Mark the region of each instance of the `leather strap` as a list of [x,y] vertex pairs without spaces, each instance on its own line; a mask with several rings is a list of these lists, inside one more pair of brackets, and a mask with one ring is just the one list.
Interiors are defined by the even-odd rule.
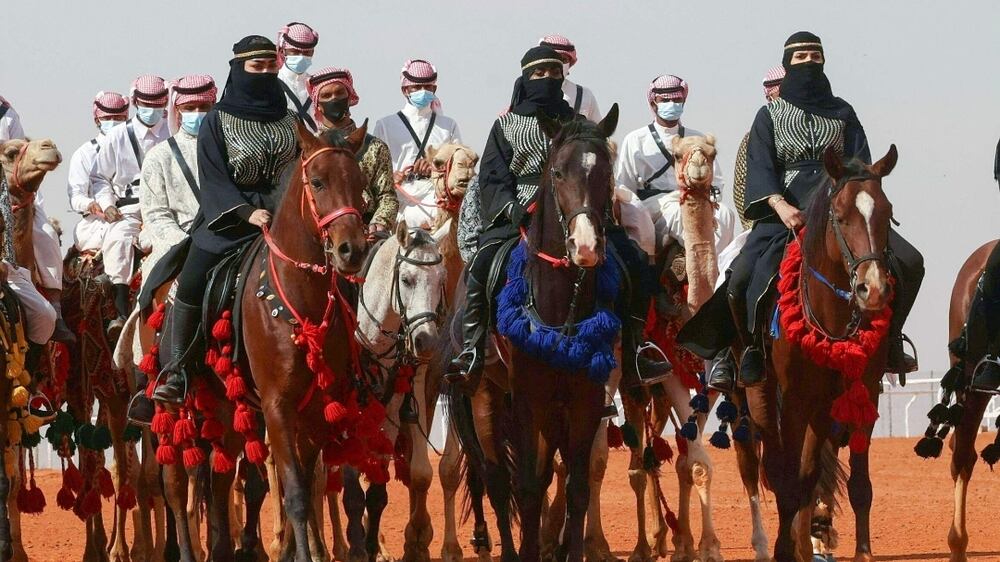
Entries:
[[[650,184],[664,174],[674,165],[675,161],[674,157],[666,147],[663,141],[655,127],[654,123],[649,123],[648,128],[657,146],[661,153],[666,159],[667,163],[650,177],[644,181],[643,190],[648,189]],[[683,126],[679,126],[678,133],[679,137],[684,138],[685,134],[685,130]]]
[[427,128],[424,135],[423,140],[419,138],[407,118],[400,110],[397,114],[414,141],[417,145],[418,149],[417,159],[425,157],[425,150],[431,133],[436,120],[436,113],[432,112]]
[[313,130],[316,130],[316,123],[308,113],[308,110],[311,104],[311,99],[307,99],[304,104],[299,100],[297,96],[285,82],[281,80],[278,80],[287,97],[293,104],[296,110],[297,115]]
[[200,189],[196,179],[185,159],[175,138],[172,136],[166,140],[176,161],[181,169],[183,175],[196,200],[200,203]]
[[576,90],[574,106],[574,113],[579,114],[582,104],[583,94],[583,87],[579,85],[576,85]]
[[127,133],[131,147],[135,156],[139,168],[141,171],[144,157],[138,143],[136,135],[134,131],[133,122],[129,121],[126,125]]

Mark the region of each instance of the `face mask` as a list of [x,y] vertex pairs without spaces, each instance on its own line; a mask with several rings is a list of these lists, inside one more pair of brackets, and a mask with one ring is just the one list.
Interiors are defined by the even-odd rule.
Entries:
[[563,99],[562,87],[563,79],[545,78],[539,78],[535,79],[529,79],[524,82],[523,86],[529,99],[534,100],[540,104],[553,103]]
[[108,134],[114,126],[118,124],[120,121],[110,120],[99,120],[99,127],[102,134]]
[[189,134],[193,135],[197,135],[203,121],[207,114],[207,112],[180,112],[181,124],[182,129]]
[[684,106],[683,102],[666,101],[668,102],[663,102],[657,103],[657,115],[662,119],[666,121],[675,121],[679,120],[683,112]]
[[425,108],[431,104],[435,98],[435,94],[428,90],[419,90],[409,94],[408,98],[410,103],[414,106],[419,109]]
[[159,122],[163,115],[163,108],[153,108],[140,106],[136,108],[136,115],[142,123],[150,127],[154,126]]
[[340,98],[322,102],[320,104],[323,114],[330,123],[336,123],[342,120],[349,110],[349,98]]
[[297,74],[303,74],[311,65],[312,61],[312,57],[301,55],[290,55],[285,57],[285,66],[287,67],[293,72]]

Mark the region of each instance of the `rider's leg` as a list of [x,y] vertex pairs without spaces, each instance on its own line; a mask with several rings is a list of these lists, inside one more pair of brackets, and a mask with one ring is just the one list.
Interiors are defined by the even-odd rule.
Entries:
[[114,299],[117,315],[116,319],[109,325],[109,337],[116,341],[129,313],[129,289],[128,285],[133,273],[134,246],[141,228],[141,219],[129,213],[120,220],[111,224],[102,244],[102,252],[105,271],[114,286]]
[[903,375],[918,369],[917,360],[905,353],[903,342],[903,327],[913,305],[924,276],[924,268],[923,257],[917,249],[904,239],[894,230],[890,230],[888,243],[892,257],[890,265],[897,280],[893,305],[893,316],[890,324],[889,337],[888,371]]
[[189,351],[195,347],[201,315],[201,304],[207,282],[207,274],[222,259],[221,255],[205,251],[192,244],[178,279],[178,286],[175,300],[171,307],[170,360],[162,372],[168,376],[155,390],[153,396],[154,400],[179,403],[183,401],[188,381],[188,374],[185,364],[190,356]]
[[[982,286],[973,302],[966,328],[968,342],[979,341],[985,340],[987,349],[987,359],[993,360],[983,362],[977,367],[972,380],[972,389],[983,392],[996,392],[1000,387],[1000,364],[994,361],[1000,360],[1000,243],[993,250],[986,263],[982,280]],[[974,333],[979,331],[980,335],[976,338]]]
[[[466,278],[466,297],[462,325],[462,351],[449,365],[445,375],[448,380],[454,383],[468,383],[480,376],[485,362],[485,344],[491,317],[488,290],[489,274],[496,255],[503,243],[502,239],[489,242],[479,249],[468,266]],[[504,278],[497,281],[497,289],[505,284]],[[505,278],[506,268],[501,266],[501,276]]]
[[727,295],[737,332],[740,345],[743,349],[739,370],[739,380],[746,385],[752,385],[761,382],[764,377],[764,357],[761,343],[758,338],[754,336],[754,331],[749,324],[749,308],[747,295],[758,257],[755,253],[748,251],[746,247],[733,265],[732,272],[729,282]]
[[36,288],[31,278],[31,273],[26,269],[6,263],[1,265],[7,270],[7,284],[16,295],[23,309],[26,322],[25,333],[29,343],[43,345],[52,338],[56,323],[56,312],[54,308]]

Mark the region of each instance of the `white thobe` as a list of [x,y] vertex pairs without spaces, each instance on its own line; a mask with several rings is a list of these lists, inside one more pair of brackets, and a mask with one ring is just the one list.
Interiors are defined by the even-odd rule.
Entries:
[[[114,127],[99,143],[100,148],[91,177],[96,200],[103,210],[118,203],[121,198],[138,197],[138,183],[141,173],[139,161],[131,146],[126,125]],[[114,284],[127,283],[132,271],[133,247],[136,243],[141,226],[141,213],[139,203],[119,207],[123,219],[110,224],[101,246],[106,272]],[[135,116],[131,122],[140,151],[144,156],[155,146],[170,136],[169,129],[163,118],[153,127],[147,127]]]
[[6,113],[0,120],[0,143],[13,139],[18,139],[25,138],[25,134],[21,122],[19,115],[13,107],[8,105]]
[[[419,152],[419,146],[397,114],[392,114],[377,121],[372,132],[374,136],[384,141],[389,147],[393,164],[393,170],[398,172],[414,164]],[[450,142],[461,143],[460,129],[453,119],[438,113],[433,127],[428,138],[427,147],[439,147]],[[420,110],[408,103],[401,109],[419,139],[424,139],[433,111],[430,106]]]
[[28,269],[20,267],[4,261],[0,266],[6,269],[8,285],[16,295],[25,315],[26,321],[25,335],[31,342],[42,345],[48,342],[54,332],[57,314],[53,306],[38,290],[33,283],[31,273]]
[[74,244],[79,251],[96,251],[100,250],[106,233],[111,225],[95,215],[91,215],[89,209],[90,205],[96,202],[91,176],[95,165],[100,144],[100,139],[104,136],[102,132],[98,137],[84,143],[73,154],[69,162],[67,182],[67,190],[70,206],[73,211],[83,216],[74,229]]
[[579,86],[568,79],[564,79],[562,89],[564,94],[564,98],[571,108],[575,106],[578,88],[580,89],[581,95],[581,104],[578,113],[590,121],[597,122],[602,118],[598,104],[594,95],[588,87]]

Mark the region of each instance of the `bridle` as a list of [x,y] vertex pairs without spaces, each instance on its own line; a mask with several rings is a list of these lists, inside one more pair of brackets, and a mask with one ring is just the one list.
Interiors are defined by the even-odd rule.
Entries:
[[24,200],[16,204],[12,205],[12,214],[33,204],[36,196],[35,192],[29,192],[24,189],[19,175],[19,171],[21,164],[29,146],[29,142],[26,142],[19,150],[13,162],[13,167],[11,177],[11,185],[9,186],[13,195],[14,190],[25,195]]
[[[426,231],[417,227],[411,227],[410,234],[417,240],[404,251],[402,247],[398,248],[394,260],[392,284],[390,290],[396,312],[400,318],[400,326],[396,331],[386,329],[382,321],[373,314],[365,301],[363,288],[359,294],[359,306],[375,324],[382,335],[392,340],[392,344],[385,351],[377,352],[372,342],[358,329],[356,334],[374,358],[378,360],[399,357],[412,346],[412,336],[419,327],[428,323],[439,324],[441,317],[441,309],[443,305],[443,297],[439,302],[438,310],[426,311],[410,316],[402,297],[400,274],[400,265],[405,263],[419,267],[430,267],[442,263],[443,257],[438,253],[433,259],[421,260],[410,256],[415,248],[432,242]],[[374,250],[369,253],[369,258],[362,270],[362,277],[366,277],[378,250]],[[411,358],[415,360],[414,353],[409,349]]]
[[312,185],[309,181],[307,169],[310,163],[318,156],[325,153],[341,153],[354,157],[353,152],[346,148],[338,147],[323,147],[306,156],[304,153],[301,157],[301,169],[302,193],[300,203],[300,211],[305,215],[305,208],[307,204],[317,232],[317,238],[322,244],[324,248],[324,263],[320,264],[295,260],[283,252],[274,240],[269,226],[265,225],[263,229],[264,238],[272,254],[299,269],[325,275],[332,270],[331,259],[333,252],[330,246],[329,236],[323,235],[336,220],[346,216],[354,216],[361,220],[362,216],[358,209],[348,206],[338,208],[322,216],[318,212]]
[[434,180],[434,173],[442,176],[443,194],[436,196],[436,202],[437,207],[449,213],[453,214],[459,211],[464,194],[456,194],[449,182],[455,157],[458,153],[466,150],[463,148],[458,148],[441,168],[435,167],[431,179]]
[[713,185],[710,185],[708,189],[703,189],[696,187],[692,187],[688,184],[687,177],[687,165],[691,157],[696,153],[701,153],[706,160],[710,160],[704,154],[704,148],[697,146],[684,155],[679,164],[678,170],[681,176],[678,181],[680,193],[680,203],[683,204],[687,198],[694,198],[703,199],[709,202],[717,208],[721,197],[721,191]]

